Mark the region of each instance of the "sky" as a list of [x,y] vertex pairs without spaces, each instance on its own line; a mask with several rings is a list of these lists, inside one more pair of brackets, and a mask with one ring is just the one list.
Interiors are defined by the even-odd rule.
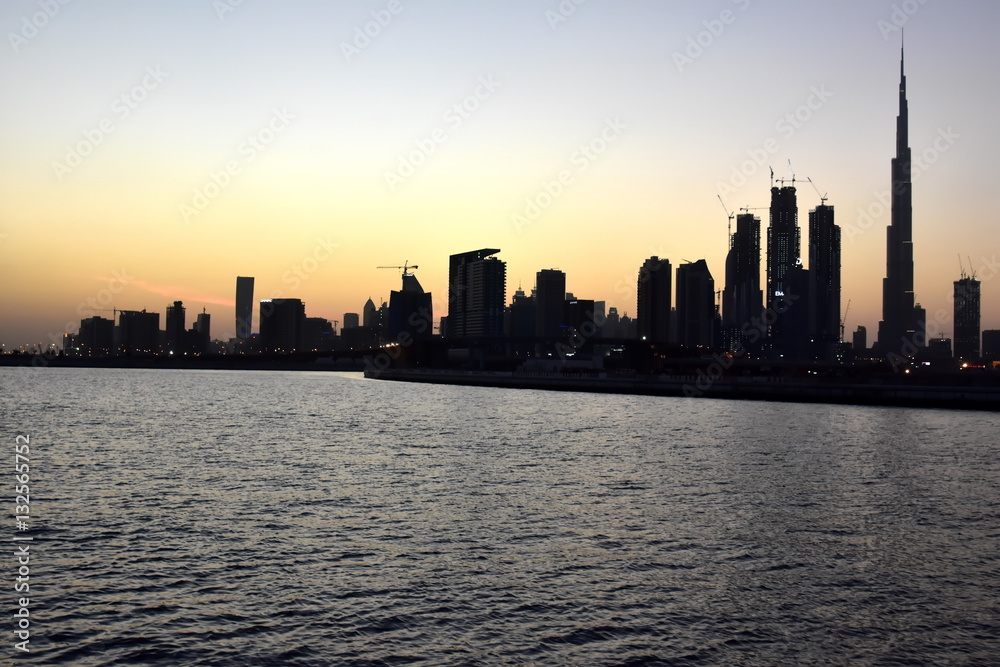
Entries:
[[565,270],[569,292],[634,315],[638,269],[653,254],[677,264],[705,258],[720,290],[724,287],[728,211],[768,207],[770,178],[796,178],[805,256],[809,212],[825,194],[842,229],[842,295],[848,334],[863,324],[873,340],[880,317],[891,159],[894,153],[901,32],[905,30],[911,148],[919,164],[914,185],[915,297],[928,311],[931,334],[951,336],[951,287],[963,268],[982,279],[982,329],[1000,329],[1000,247],[990,200],[996,189],[997,130],[1000,4],[989,0],[700,1],[600,0],[411,1],[227,0],[6,0],[0,7],[0,307],[0,342],[6,349],[58,340],[88,316],[112,317],[112,308],[164,312],[172,301],[184,301],[190,322],[203,310],[213,315],[212,336],[226,340],[234,334],[235,277],[255,276],[256,298],[301,297],[309,315],[338,320],[400,287],[399,270],[375,268],[409,263],[433,298],[436,318],[446,314],[448,255],[483,248],[499,248],[508,268],[508,302],[519,284],[528,292],[539,269]]

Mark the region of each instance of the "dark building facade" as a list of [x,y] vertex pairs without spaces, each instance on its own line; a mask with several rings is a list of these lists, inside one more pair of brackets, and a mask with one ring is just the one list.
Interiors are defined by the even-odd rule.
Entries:
[[867,336],[867,327],[859,325],[853,336],[853,347],[856,354],[862,354],[866,352],[868,347]]
[[954,283],[954,351],[957,358],[968,361],[980,358],[981,308],[981,282],[963,274],[962,278]]
[[503,335],[506,298],[506,263],[493,256],[499,253],[500,249],[483,249],[449,256],[449,306],[446,335],[450,338],[499,337]]
[[836,357],[840,340],[841,298],[841,231],[834,221],[834,208],[824,203],[809,212],[809,314],[810,318],[809,331],[814,350],[813,357],[832,362]]
[[260,301],[260,334],[262,350],[269,353],[293,353],[304,349],[305,305],[300,299],[271,299]]
[[784,297],[776,299],[774,305],[776,316],[776,322],[772,329],[770,357],[796,361],[804,361],[814,358],[815,348],[812,337],[810,295],[812,284],[811,270],[807,270],[799,264],[786,273],[784,280]]
[[211,315],[204,311],[198,314],[193,328],[192,347],[192,351],[198,354],[206,354],[210,352],[211,346]]
[[119,322],[116,340],[116,345],[121,353],[127,355],[145,355],[156,354],[160,352],[159,337],[159,313],[148,313],[144,311],[119,311]]
[[508,320],[506,330],[508,337],[516,339],[529,339],[535,337],[536,315],[535,294],[527,295],[520,287],[514,295],[508,311]]
[[363,315],[362,326],[370,328],[374,330],[378,325],[378,310],[373,300],[369,297],[363,308]]
[[425,292],[414,274],[405,272],[402,276],[402,286],[400,291],[391,291],[388,315],[388,334],[390,341],[402,344],[431,338],[433,334],[433,317],[432,294]]
[[236,338],[240,341],[248,341],[252,332],[252,323],[254,288],[254,277],[237,277],[236,290]]
[[536,274],[535,304],[536,308],[535,325],[535,335],[542,338],[554,339],[563,335],[567,324],[565,307],[566,297],[566,273],[556,269],[543,269]]
[[808,340],[798,341],[799,336],[808,337],[809,317],[808,297],[809,293],[808,274],[804,272],[801,251],[801,231],[798,222],[796,190],[794,186],[772,187],[769,217],[767,259],[767,292],[765,300],[769,315],[768,356],[779,358],[791,356],[799,357],[798,351],[808,345]]
[[760,218],[745,212],[737,217],[737,229],[730,239],[730,248],[726,261],[726,281],[722,306],[724,347],[731,352],[751,351],[751,347],[755,347],[757,335],[754,341],[748,340],[749,335],[744,332],[753,330],[754,323],[761,320],[763,312],[763,295],[760,282]]
[[987,330],[982,332],[982,350],[983,358],[992,362],[1000,362],[1000,330]]
[[327,319],[319,317],[304,317],[302,322],[301,349],[303,351],[321,352],[333,350],[335,337],[332,323]]
[[912,212],[911,152],[908,142],[908,108],[904,62],[901,55],[899,98],[899,111],[896,128],[896,154],[891,163],[891,222],[887,229],[887,263],[886,276],[883,281],[883,315],[879,325],[876,347],[878,353],[884,356],[896,355],[909,356],[911,349],[923,347],[925,343],[925,323],[915,305]]
[[637,322],[639,338],[655,344],[666,344],[670,342],[673,277],[672,267],[668,259],[654,256],[646,260],[639,270],[637,285]]
[[79,356],[98,357],[106,357],[112,354],[114,347],[114,321],[97,316],[81,320],[79,332],[75,338],[75,345],[79,348],[78,352]]
[[166,352],[169,354],[182,354],[185,350],[186,334],[185,315],[186,311],[181,301],[176,301],[166,309],[166,327],[165,332]]
[[766,298],[768,306],[776,309],[777,302],[790,291],[787,276],[795,267],[801,267],[801,231],[798,225],[796,188],[792,187],[772,187],[771,192],[770,220],[768,230],[767,267],[767,294]]
[[713,348],[716,344],[715,335],[717,327],[717,314],[715,306],[715,293],[714,280],[704,259],[693,262],[679,265],[676,271],[677,306],[676,310],[678,343],[684,346]]

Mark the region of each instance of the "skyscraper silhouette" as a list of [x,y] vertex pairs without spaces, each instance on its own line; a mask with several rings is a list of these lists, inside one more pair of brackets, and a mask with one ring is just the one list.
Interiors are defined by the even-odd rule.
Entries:
[[246,341],[250,338],[252,331],[252,321],[254,286],[254,277],[237,277],[236,290],[236,338],[240,341]]
[[114,347],[114,333],[115,321],[100,317],[91,317],[81,321],[77,342],[82,356],[101,357],[110,356]]
[[168,354],[180,354],[185,351],[185,309],[181,301],[175,301],[172,305],[167,307],[166,312],[166,350]]
[[809,213],[809,304],[810,314],[809,333],[813,343],[813,353],[816,358],[831,361],[835,359],[840,338],[841,294],[841,230],[834,222],[834,208],[823,203]]
[[159,352],[159,313],[148,313],[144,311],[118,311],[119,323],[116,334],[116,343],[121,353],[128,355],[144,355],[155,354]]
[[637,317],[639,338],[652,343],[665,344],[670,343],[670,325],[672,297],[672,268],[669,260],[653,256],[645,261],[639,272],[637,283]]
[[529,296],[519,287],[515,292],[508,311],[507,334],[510,338],[521,339],[529,339],[535,337],[536,308],[535,304],[536,298],[534,290]]
[[276,299],[262,300],[260,304],[260,335],[263,349],[267,352],[276,353],[293,353],[304,349],[305,305],[300,299]]
[[204,311],[197,315],[193,330],[198,334],[192,350],[202,355],[210,352],[211,340],[211,315]]
[[963,273],[960,280],[954,282],[954,349],[955,357],[965,360],[971,360],[978,359],[980,355],[980,323],[981,309],[980,290],[981,284],[976,278],[967,276]]
[[698,346],[710,348],[715,346],[716,313],[714,280],[704,259],[680,265],[677,270],[677,342],[682,345],[691,347]]
[[737,229],[731,238],[730,249],[726,261],[726,282],[723,298],[723,329],[724,345],[730,352],[746,351],[750,343],[743,332],[753,325],[755,321],[760,321],[763,313],[763,294],[760,283],[760,218],[746,212],[737,217]]
[[378,310],[370,296],[363,307],[363,318],[362,325],[373,330],[377,328],[378,324]]
[[446,331],[447,338],[501,337],[503,333],[505,303],[506,263],[493,256],[499,253],[500,249],[483,249],[450,256],[449,269],[449,309]]
[[535,336],[553,339],[560,336],[566,324],[566,274],[558,269],[544,269],[536,273],[536,293],[535,304],[536,308],[535,327]]
[[401,290],[391,292],[390,296],[388,316],[388,336],[391,341],[402,344],[414,341],[429,339],[433,334],[433,318],[432,293],[426,293],[413,273],[403,273]]
[[[801,246],[801,231],[798,225],[796,190],[794,186],[771,188],[770,220],[768,229],[767,266],[767,290],[766,301],[772,315],[769,333],[769,341],[773,355],[780,357],[791,353],[791,347],[799,348],[798,336],[808,334],[808,288],[807,275],[802,273]],[[796,319],[794,332],[789,329],[790,318]],[[792,310],[806,312],[796,318]]]
[[913,347],[923,347],[925,342],[924,322],[915,307],[912,220],[911,152],[908,142],[908,107],[903,53],[901,49],[899,100],[899,113],[897,119],[896,144],[896,156],[892,159],[891,168],[892,189],[891,222],[887,229],[887,263],[886,276],[883,281],[883,316],[879,326],[876,349],[881,355],[899,355],[908,356]]
[[768,238],[767,257],[767,301],[769,306],[774,307],[776,300],[785,296],[790,291],[786,276],[795,266],[801,266],[801,233],[798,223],[796,190],[794,186],[787,187],[772,187],[771,192],[770,220],[767,234]]

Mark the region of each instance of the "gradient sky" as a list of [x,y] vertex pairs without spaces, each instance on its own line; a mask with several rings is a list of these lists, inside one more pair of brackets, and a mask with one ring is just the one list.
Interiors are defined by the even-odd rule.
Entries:
[[[1000,4],[990,0],[848,0],[839,2],[535,0],[413,2],[409,1],[121,0],[6,0],[0,7],[4,43],[0,48],[0,340],[8,349],[57,337],[100,307],[164,311],[170,301],[184,300],[190,320],[204,308],[213,315],[213,338],[231,337],[236,275],[256,276],[256,297],[301,297],[309,315],[336,320],[399,287],[399,273],[375,266],[417,263],[420,282],[433,294],[437,317],[447,313],[447,255],[485,247],[499,248],[508,265],[508,300],[520,282],[527,291],[542,268],[562,268],[570,291],[634,315],[637,268],[652,254],[678,262],[706,258],[719,290],[723,288],[727,217],[716,196],[752,154],[773,151],[724,197],[728,209],[768,206],[769,171],[811,179],[829,199],[843,232],[843,304],[852,303],[846,330],[865,324],[873,341],[880,315],[887,215],[877,200],[890,187],[899,69],[900,24],[905,23],[912,151],[932,158],[914,183],[916,295],[929,312],[951,309],[950,295],[962,261],[983,279],[983,329],[1000,329],[1000,250],[990,200],[997,188]],[[799,182],[799,216],[806,255],[808,210],[820,201],[811,185]],[[603,135],[610,139],[599,156],[578,152]],[[421,163],[400,180],[386,178],[410,160]],[[563,173],[565,182],[550,200],[544,187]],[[930,332],[953,334],[949,320]],[[374,38],[357,40],[367,25]]]

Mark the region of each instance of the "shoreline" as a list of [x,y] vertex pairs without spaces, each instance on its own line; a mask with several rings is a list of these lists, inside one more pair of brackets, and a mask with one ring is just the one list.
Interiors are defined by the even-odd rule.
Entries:
[[618,376],[601,373],[590,376],[571,376],[553,373],[389,369],[381,371],[365,371],[365,378],[389,381],[538,390],[648,395],[653,396],[762,401],[956,409],[1000,411],[1000,386],[977,386],[935,385],[874,379],[863,382],[824,379],[806,380],[794,378],[757,376],[723,377],[707,383],[696,375]]
[[307,372],[363,372],[365,378],[385,381],[569,392],[631,394],[652,396],[785,402],[1000,411],[1000,382],[976,382],[956,383],[953,377],[944,376],[923,378],[898,376],[862,377],[808,377],[784,375],[726,375],[713,379],[703,373],[671,374],[653,374],[602,372],[575,372],[497,371],[397,368],[377,370],[359,359],[321,357],[317,358],[262,358],[225,356],[205,358],[118,358],[96,359],[56,357],[55,358],[25,357],[0,357],[0,367],[45,368],[96,368],[150,370],[227,370]]

